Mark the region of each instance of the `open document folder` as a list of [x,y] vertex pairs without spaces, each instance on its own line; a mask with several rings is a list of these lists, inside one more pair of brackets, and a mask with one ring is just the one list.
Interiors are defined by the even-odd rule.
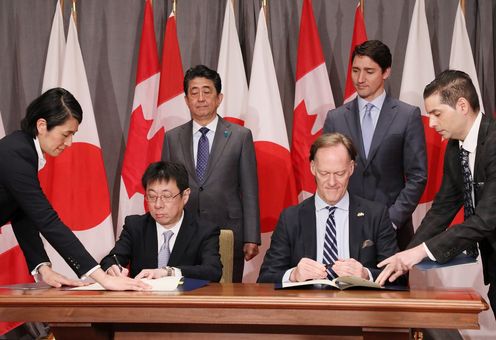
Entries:
[[[152,287],[150,291],[174,291],[177,289],[178,285],[182,283],[182,277],[163,277],[158,279],[142,279],[142,281],[146,283]],[[98,283],[94,283],[89,285],[85,286],[71,288],[70,290],[82,290],[86,291],[91,290],[91,291],[96,290],[107,290]]]

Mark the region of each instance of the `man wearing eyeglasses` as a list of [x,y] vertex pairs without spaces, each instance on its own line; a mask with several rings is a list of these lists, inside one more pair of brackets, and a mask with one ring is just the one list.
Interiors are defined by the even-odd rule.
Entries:
[[101,262],[101,266],[109,275],[118,276],[128,276],[139,278],[158,278],[166,276],[181,276],[218,282],[222,274],[222,267],[219,252],[219,228],[211,223],[197,221],[195,217],[185,211],[184,207],[188,201],[190,194],[187,169],[181,164],[163,161],[150,164],[142,178],[142,184],[145,190],[145,198],[149,212],[143,215],[134,215],[126,217],[122,233],[111,252]]

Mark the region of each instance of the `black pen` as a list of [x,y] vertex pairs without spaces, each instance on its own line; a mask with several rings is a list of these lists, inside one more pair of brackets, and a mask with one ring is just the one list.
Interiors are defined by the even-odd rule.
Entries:
[[123,268],[119,262],[117,257],[114,253],[113,257],[116,263],[116,264],[118,267],[121,273],[123,269]]

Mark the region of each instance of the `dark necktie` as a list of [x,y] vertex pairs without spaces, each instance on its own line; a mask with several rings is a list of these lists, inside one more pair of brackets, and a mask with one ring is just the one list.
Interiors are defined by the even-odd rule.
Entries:
[[361,127],[362,129],[362,136],[365,154],[366,157],[368,157],[369,152],[374,132],[374,128],[373,123],[371,112],[374,105],[370,103],[368,103],[365,107],[365,114],[362,123]]
[[328,265],[327,272],[328,273],[327,277],[331,280],[337,278],[337,274],[332,270],[332,266],[338,258],[338,254],[336,234],[336,226],[334,218],[334,213],[337,207],[332,207],[328,206],[329,214],[326,224],[326,231],[325,235],[324,242],[323,263]]
[[208,163],[209,153],[209,141],[206,135],[209,131],[209,129],[205,127],[198,129],[202,134],[198,142],[196,172],[198,180],[201,184],[203,181],[205,176]]
[[[472,177],[469,165],[469,153],[466,149],[460,148],[460,159],[462,167],[463,179],[464,187],[463,185],[464,205],[464,221],[476,212],[475,211],[472,196],[473,188],[473,184]],[[476,258],[478,255],[478,251],[477,246],[475,243],[474,245],[466,249],[468,255]]]
[[167,266],[170,256],[170,249],[169,242],[174,233],[170,230],[168,230],[163,232],[164,242],[161,247],[158,254],[158,268],[162,268]]

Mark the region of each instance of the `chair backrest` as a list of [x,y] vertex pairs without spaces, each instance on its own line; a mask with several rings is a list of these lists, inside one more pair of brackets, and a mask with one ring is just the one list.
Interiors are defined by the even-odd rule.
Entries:
[[233,262],[234,242],[234,238],[232,230],[226,229],[221,229],[219,239],[219,251],[223,267],[222,272],[221,283],[231,283],[233,276]]

